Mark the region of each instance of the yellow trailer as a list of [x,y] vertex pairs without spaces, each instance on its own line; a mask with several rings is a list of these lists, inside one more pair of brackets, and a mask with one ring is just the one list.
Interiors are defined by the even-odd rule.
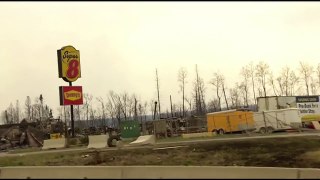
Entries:
[[253,112],[245,109],[233,109],[235,110],[230,110],[211,113],[207,113],[207,122],[208,132],[213,132],[219,134],[221,134],[233,132],[243,132],[253,130],[255,129],[253,116]]

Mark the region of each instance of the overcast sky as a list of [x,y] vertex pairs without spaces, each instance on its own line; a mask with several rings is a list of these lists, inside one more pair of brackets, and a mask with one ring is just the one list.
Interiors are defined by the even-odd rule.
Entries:
[[56,117],[59,104],[59,94],[58,87],[69,84],[58,78],[57,49],[70,44],[80,51],[81,71],[82,77],[72,84],[83,86],[83,92],[92,94],[93,96],[106,98],[108,91],[135,93],[144,101],[149,101],[157,97],[155,73],[157,67],[159,76],[161,109],[166,110],[169,106],[169,99],[170,93],[175,104],[181,102],[177,80],[178,71],[180,67],[185,67],[188,72],[187,96],[190,96],[190,88],[195,76],[195,64],[197,64],[200,74],[206,84],[206,100],[213,99],[213,87],[209,84],[214,72],[219,71],[225,75],[228,88],[238,81],[241,67],[253,61],[256,65],[261,60],[269,64],[273,72],[277,75],[281,68],[287,65],[293,68],[297,68],[300,61],[305,61],[316,66],[320,61],[320,2],[0,2],[0,40],[1,44],[0,53],[0,111],[4,110],[18,99],[22,108],[27,95],[33,99],[42,93],[45,103],[52,108]]

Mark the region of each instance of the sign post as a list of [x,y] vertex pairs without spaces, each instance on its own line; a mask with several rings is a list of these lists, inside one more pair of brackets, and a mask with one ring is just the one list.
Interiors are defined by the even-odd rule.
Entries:
[[[64,81],[69,82],[69,86],[61,86],[59,87],[60,97],[60,105],[70,105],[71,111],[71,121],[72,137],[76,136],[75,135],[74,123],[73,110],[73,105],[78,105],[83,104],[82,95],[82,86],[80,92],[78,88],[72,89],[72,82],[76,81],[77,79],[81,77],[80,58],[80,54],[78,50],[77,50],[72,46],[65,46],[58,50],[57,49],[58,62],[59,78],[62,78]],[[67,91],[67,87],[71,88],[71,90]]]
[[302,116],[302,121],[304,122],[319,121],[320,119],[320,96],[297,96],[296,99],[296,103],[297,107],[300,111],[300,113]]

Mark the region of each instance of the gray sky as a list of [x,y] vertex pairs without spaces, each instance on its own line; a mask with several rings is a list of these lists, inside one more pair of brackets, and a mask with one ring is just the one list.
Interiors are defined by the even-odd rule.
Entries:
[[88,93],[105,98],[108,91],[135,93],[139,95],[143,101],[156,98],[155,70],[157,67],[160,81],[160,91],[161,105],[164,111],[169,105],[169,97],[171,93],[174,103],[182,102],[178,92],[177,75],[180,67],[185,67],[188,71],[186,96],[190,96],[190,88],[195,76],[194,68],[197,63],[199,71],[206,84],[206,100],[213,99],[213,89],[209,82],[214,72],[219,71],[226,75],[227,87],[231,87],[235,82],[240,81],[239,74],[241,67],[253,61],[256,65],[261,59],[269,64],[273,72],[277,75],[282,67],[286,65],[296,69],[301,61],[305,61],[316,66],[319,62],[320,50],[320,2],[0,2],[0,81],[1,85],[0,92],[0,111],[4,110],[18,99],[22,107],[27,95],[31,96],[32,101],[42,93],[46,104],[53,108],[54,116],[57,116],[57,107],[59,107],[59,95],[58,86],[69,84],[58,78],[57,49],[70,44],[80,51],[82,77],[72,84],[83,86],[84,93]]

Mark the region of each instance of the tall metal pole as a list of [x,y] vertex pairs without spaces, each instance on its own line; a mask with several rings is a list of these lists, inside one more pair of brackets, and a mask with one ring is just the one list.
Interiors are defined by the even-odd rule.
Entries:
[[161,119],[161,113],[160,108],[160,104],[159,91],[158,77],[157,68],[156,70],[156,74],[157,88],[158,99],[159,111],[159,119]]
[[170,100],[171,112],[171,116],[173,119],[173,114],[172,103],[171,94],[170,96]]
[[[72,138],[76,137],[75,136],[74,122],[73,109],[73,105],[70,105],[71,109],[71,124],[72,134]],[[72,86],[72,82],[69,82],[69,86]]]
[[153,102],[155,103],[154,113],[153,120],[155,120],[156,112],[157,105],[157,101]]
[[[154,115],[153,121],[154,119],[155,121],[155,117],[157,109],[157,101],[155,101]],[[156,125],[154,120],[153,122],[154,134],[156,138]]]

